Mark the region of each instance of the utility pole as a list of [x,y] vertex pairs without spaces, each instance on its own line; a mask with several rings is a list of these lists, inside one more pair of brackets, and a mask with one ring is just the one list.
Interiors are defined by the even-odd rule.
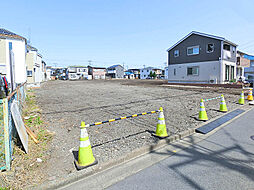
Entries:
[[88,60],[88,65],[91,66],[92,64],[92,60]]

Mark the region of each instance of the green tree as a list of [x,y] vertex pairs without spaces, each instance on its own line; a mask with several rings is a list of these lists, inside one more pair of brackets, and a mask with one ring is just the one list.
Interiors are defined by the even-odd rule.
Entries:
[[153,78],[153,72],[151,70],[150,73],[148,76],[152,78]]

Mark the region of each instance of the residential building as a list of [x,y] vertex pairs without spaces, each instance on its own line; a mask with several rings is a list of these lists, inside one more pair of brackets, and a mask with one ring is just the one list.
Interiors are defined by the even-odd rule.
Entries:
[[237,60],[236,64],[237,68],[236,69],[236,79],[239,80],[243,80],[245,79],[244,74],[244,68],[250,67],[250,60],[244,56],[248,55],[247,54],[240,51],[237,51]]
[[52,68],[51,66],[46,66],[46,80],[51,80]]
[[124,78],[129,79],[135,79],[135,76],[133,72],[127,71],[126,70],[124,77]]
[[11,85],[11,90],[15,89],[17,84],[19,84],[23,83],[27,81],[26,64],[25,60],[26,56],[26,46],[27,42],[26,38],[9,31],[5,29],[0,28],[0,74],[6,77],[8,81]]
[[27,45],[26,61],[27,69],[27,83],[37,84],[38,86],[41,82],[45,81],[45,72],[44,67],[45,67],[44,63],[42,61],[42,55],[38,53],[38,50],[34,47],[30,46],[32,45]]
[[164,77],[163,71],[164,72],[162,69],[154,68],[153,71],[156,75],[156,79],[160,79],[160,78]]
[[140,69],[140,79],[148,79],[153,78],[149,75],[152,73],[155,73],[156,75],[155,79],[160,78],[162,74],[162,70],[157,68],[151,67],[145,67],[147,68]]
[[243,56],[248,59],[249,61],[250,59],[250,65],[249,67],[245,67],[244,69],[244,73],[245,79],[251,82],[252,84],[254,81],[254,56],[248,55]]
[[219,84],[227,83],[236,79],[236,49],[237,45],[234,43],[229,41],[222,37],[207,34],[193,31],[179,41],[167,50],[168,54],[168,82],[173,83],[221,83]]
[[147,68],[140,69],[140,79],[144,79],[151,78],[149,76],[152,71],[153,73],[153,69],[155,68],[151,67],[145,67]]
[[42,70],[41,75],[42,81],[46,81],[47,80],[46,67],[46,63],[43,59],[42,61],[42,65],[41,70]]
[[121,79],[124,78],[124,70],[123,66],[119,65],[114,65],[107,68],[107,76],[111,78]]
[[67,70],[69,80],[87,79],[92,79],[91,74],[89,77],[88,71],[88,67],[80,66],[71,66],[67,68],[68,72]]
[[164,79],[168,79],[168,67],[165,67]]
[[135,79],[140,79],[140,69],[128,69],[127,72],[133,73]]
[[102,67],[94,67],[88,66],[88,72],[90,76],[91,74],[92,78],[93,79],[105,79],[106,73],[106,68]]

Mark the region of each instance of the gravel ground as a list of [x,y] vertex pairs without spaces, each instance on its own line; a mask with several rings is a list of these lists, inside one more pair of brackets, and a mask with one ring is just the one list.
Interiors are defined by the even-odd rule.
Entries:
[[[210,98],[220,96],[222,89],[219,94],[212,89],[197,89],[193,91],[189,88],[176,89],[165,86],[161,86],[161,82],[150,84],[146,81],[142,82],[118,80],[98,80],[96,81],[50,81],[46,83],[39,89],[35,90],[38,103],[42,110],[43,119],[47,122],[50,131],[56,132],[51,147],[48,153],[51,157],[46,164],[46,171],[48,175],[48,180],[54,180],[73,172],[76,172],[73,162],[73,150],[78,150],[80,131],[80,122],[85,120],[86,124],[115,118],[121,116],[130,115],[154,110],[158,110],[161,105],[164,109],[164,113],[169,136],[201,124],[203,123],[196,120],[199,110],[199,102],[201,98]],[[89,137],[93,148],[94,157],[101,163],[111,160],[130,152],[135,149],[147,145],[151,145],[156,143],[157,139],[151,136],[151,132],[155,131],[158,114],[152,114],[101,125],[88,128]],[[214,100],[205,103],[207,112],[209,119],[224,114],[219,112],[219,100]],[[224,94],[228,109],[231,110],[240,107],[236,103],[240,95],[231,94],[228,88]]]

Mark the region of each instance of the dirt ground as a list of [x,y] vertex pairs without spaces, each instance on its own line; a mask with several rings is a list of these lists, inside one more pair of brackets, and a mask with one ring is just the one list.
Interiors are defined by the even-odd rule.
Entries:
[[[62,177],[68,174],[76,171],[73,163],[74,159],[72,151],[78,149],[79,143],[80,129],[79,127],[82,120],[87,124],[133,114],[156,110],[161,106],[163,107],[169,136],[201,124],[203,123],[196,120],[199,110],[199,103],[201,98],[210,98],[220,96],[223,92],[229,111],[240,106],[236,104],[239,97],[240,89],[190,88],[186,87],[182,88],[167,86],[165,81],[155,81],[157,82],[130,80],[95,80],[93,81],[50,81],[46,83],[39,89],[35,90],[38,103],[42,111],[43,120],[47,122],[48,129],[55,133],[51,146],[48,152],[51,158],[47,161],[45,171],[48,175],[46,180],[51,181]],[[155,144],[157,140],[150,133],[155,131],[158,114],[152,114],[101,125],[88,128],[88,132],[94,155],[99,162],[98,164],[114,159],[142,146]],[[219,100],[214,100],[205,103],[207,112],[209,119],[224,114],[219,112]]]

